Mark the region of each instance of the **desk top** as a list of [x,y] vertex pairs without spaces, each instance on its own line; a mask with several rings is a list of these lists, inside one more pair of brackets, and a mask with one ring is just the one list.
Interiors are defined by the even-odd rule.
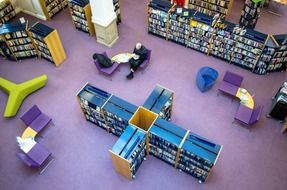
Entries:
[[119,54],[118,54],[112,57],[111,60],[114,61],[118,62],[119,63],[126,63],[130,60],[129,59],[133,57],[135,55],[132,53],[121,53]]
[[38,143],[37,142],[27,154],[33,161],[40,165],[42,165],[48,158],[51,154],[45,147]]
[[23,133],[21,137],[23,139],[25,139],[30,137],[34,139],[35,139],[35,137],[37,134],[37,132],[30,127],[27,127]]
[[247,107],[251,109],[254,109],[254,103],[253,96],[251,96],[249,92],[245,89],[243,88],[239,88],[236,94],[236,98],[237,96],[240,100],[240,103]]

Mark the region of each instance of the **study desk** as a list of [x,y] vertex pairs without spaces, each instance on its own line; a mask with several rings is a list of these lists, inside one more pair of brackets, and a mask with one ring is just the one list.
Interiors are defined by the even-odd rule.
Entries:
[[43,165],[44,162],[48,159],[51,154],[45,147],[38,143],[36,143],[31,149],[28,153],[27,151],[27,156],[30,158],[40,166]]
[[132,53],[121,53],[119,54],[118,54],[112,57],[111,60],[116,62],[119,63],[126,63],[135,55]]
[[37,134],[37,132],[30,127],[27,127],[23,133],[21,137],[23,139],[25,139],[31,137],[32,137],[34,140]]
[[236,98],[237,96],[240,100],[240,103],[247,107],[251,109],[254,109],[254,103],[253,96],[251,96],[249,92],[246,89],[242,88],[238,88],[238,90],[236,94]]

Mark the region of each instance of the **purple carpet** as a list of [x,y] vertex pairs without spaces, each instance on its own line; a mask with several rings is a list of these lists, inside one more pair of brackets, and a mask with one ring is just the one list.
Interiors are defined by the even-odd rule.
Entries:
[[[0,76],[16,82],[21,82],[43,74],[48,74],[48,83],[44,88],[29,96],[23,103],[16,117],[8,119],[2,117],[7,99],[7,95],[0,90],[0,190],[46,190],[50,189],[61,190],[116,190],[159,189],[172,190],[177,189],[240,190],[287,190],[286,176],[287,172],[287,140],[286,134],[280,134],[280,122],[264,117],[271,107],[271,98],[275,93],[282,82],[287,80],[286,73],[274,73],[264,76],[255,75],[250,72],[217,59],[151,35],[147,34],[146,19],[147,0],[121,0],[122,14],[122,22],[119,26],[119,41],[110,49],[98,44],[95,38],[75,29],[67,8],[45,24],[57,29],[61,38],[67,54],[67,60],[58,68],[43,59],[27,59],[20,62],[12,62],[1,59],[0,70]],[[196,179],[151,156],[142,164],[137,173],[135,181],[129,181],[115,172],[108,151],[116,141],[116,137],[86,121],[76,100],[76,93],[87,81],[136,105],[142,105],[157,83],[169,88],[175,91],[175,97],[172,121],[178,125],[222,145],[223,149],[216,166],[205,184],[199,184]],[[19,117],[34,104],[38,105],[41,110],[52,118],[55,125],[47,128],[43,132],[44,137],[37,140],[52,152],[56,159],[42,175],[27,167],[16,157],[16,153],[20,151],[16,143],[15,137],[22,134],[25,128]],[[226,69],[244,76],[243,85],[251,94],[255,94],[255,103],[264,106],[263,114],[259,122],[249,130],[232,123],[234,116],[239,105],[239,101],[232,101],[231,98],[223,95],[217,96],[217,89]],[[120,65],[120,72],[115,72],[111,81],[106,77],[98,73],[92,59],[92,53],[106,51],[110,57],[121,52],[131,52],[138,41],[152,49],[151,64],[142,72],[137,72],[134,79],[129,81],[124,77],[129,73],[128,65]],[[267,9],[282,13],[281,17],[273,15],[264,10],[259,20],[256,28],[261,31],[274,34],[287,33],[287,7],[280,7],[273,5]],[[202,94],[196,87],[195,78],[197,71],[204,66],[209,66],[214,68],[220,73],[214,88]],[[238,22],[243,1],[235,1],[230,18],[231,22]],[[37,19],[20,13],[32,22]]]

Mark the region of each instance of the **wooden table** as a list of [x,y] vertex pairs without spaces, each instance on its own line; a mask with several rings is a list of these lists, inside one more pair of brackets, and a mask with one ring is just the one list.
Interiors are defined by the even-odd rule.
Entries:
[[252,94],[251,96],[250,94],[247,90],[243,88],[239,88],[236,94],[236,98],[237,96],[240,100],[240,103],[247,107],[251,109],[254,109],[254,102]]
[[112,61],[116,61],[118,63],[126,63],[135,55],[132,53],[122,53],[118,54],[112,57],[111,59]]
[[35,139],[35,138],[37,134],[37,132],[30,127],[27,127],[23,133],[21,137],[23,139],[29,138],[30,137],[34,139]]

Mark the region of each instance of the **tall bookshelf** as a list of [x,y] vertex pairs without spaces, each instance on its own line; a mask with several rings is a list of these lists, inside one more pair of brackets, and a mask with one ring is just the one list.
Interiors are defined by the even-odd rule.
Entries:
[[[225,15],[217,15],[213,17],[202,13],[172,5],[169,2],[161,0],[152,0],[148,5],[148,21],[147,23],[148,33],[158,36],[184,46],[188,47],[206,54],[211,55],[224,60],[230,63],[248,70],[257,74],[265,74],[269,72],[286,70],[286,56],[285,52],[286,48],[284,44],[279,45],[284,37],[278,36],[278,41],[275,38],[278,48],[274,47],[277,52],[271,53],[270,64],[269,61],[267,66],[263,60],[263,57],[268,48],[268,35],[254,30],[236,25],[223,19]],[[276,38],[277,34],[273,36]]]
[[9,0],[5,0],[0,2],[0,26],[6,23],[10,20],[16,16],[16,12],[15,12],[13,7],[10,1]]
[[233,0],[188,0],[188,8],[189,8],[195,11],[206,14],[207,15],[213,16],[217,14],[223,15],[224,18],[227,18],[230,12],[233,2]]
[[51,19],[54,16],[59,12],[64,9],[67,5],[67,0],[41,0],[39,1],[43,11],[47,19]]
[[66,54],[62,45],[61,40],[56,29],[51,28],[45,25],[38,22],[33,25],[29,30],[31,34],[31,36],[37,49],[39,53],[39,57],[45,59],[54,64],[58,66],[63,63],[63,62],[66,58]]
[[239,24],[248,28],[255,28],[257,21],[260,15],[261,9],[264,3],[264,0],[245,0],[245,3],[243,9],[241,13],[241,18],[240,16]]
[[267,71],[268,72],[281,71],[285,71],[287,66],[287,36],[286,34],[282,34],[280,35],[273,35],[273,39],[275,40],[276,48],[274,48],[274,53],[268,66]]
[[10,57],[15,60],[20,60],[25,58],[36,57],[38,56],[37,52],[35,48],[35,45],[31,39],[28,30],[28,21],[27,21],[23,23],[19,22],[7,24],[2,25],[2,27],[0,27],[0,38],[6,43],[2,46],[3,47],[9,50],[4,52],[6,52],[6,57]]
[[68,4],[70,13],[73,21],[74,25],[78,30],[83,31],[87,33],[91,36],[95,35],[95,32],[94,25],[91,20],[92,15],[91,14],[91,8],[89,2],[89,0],[68,0]]

